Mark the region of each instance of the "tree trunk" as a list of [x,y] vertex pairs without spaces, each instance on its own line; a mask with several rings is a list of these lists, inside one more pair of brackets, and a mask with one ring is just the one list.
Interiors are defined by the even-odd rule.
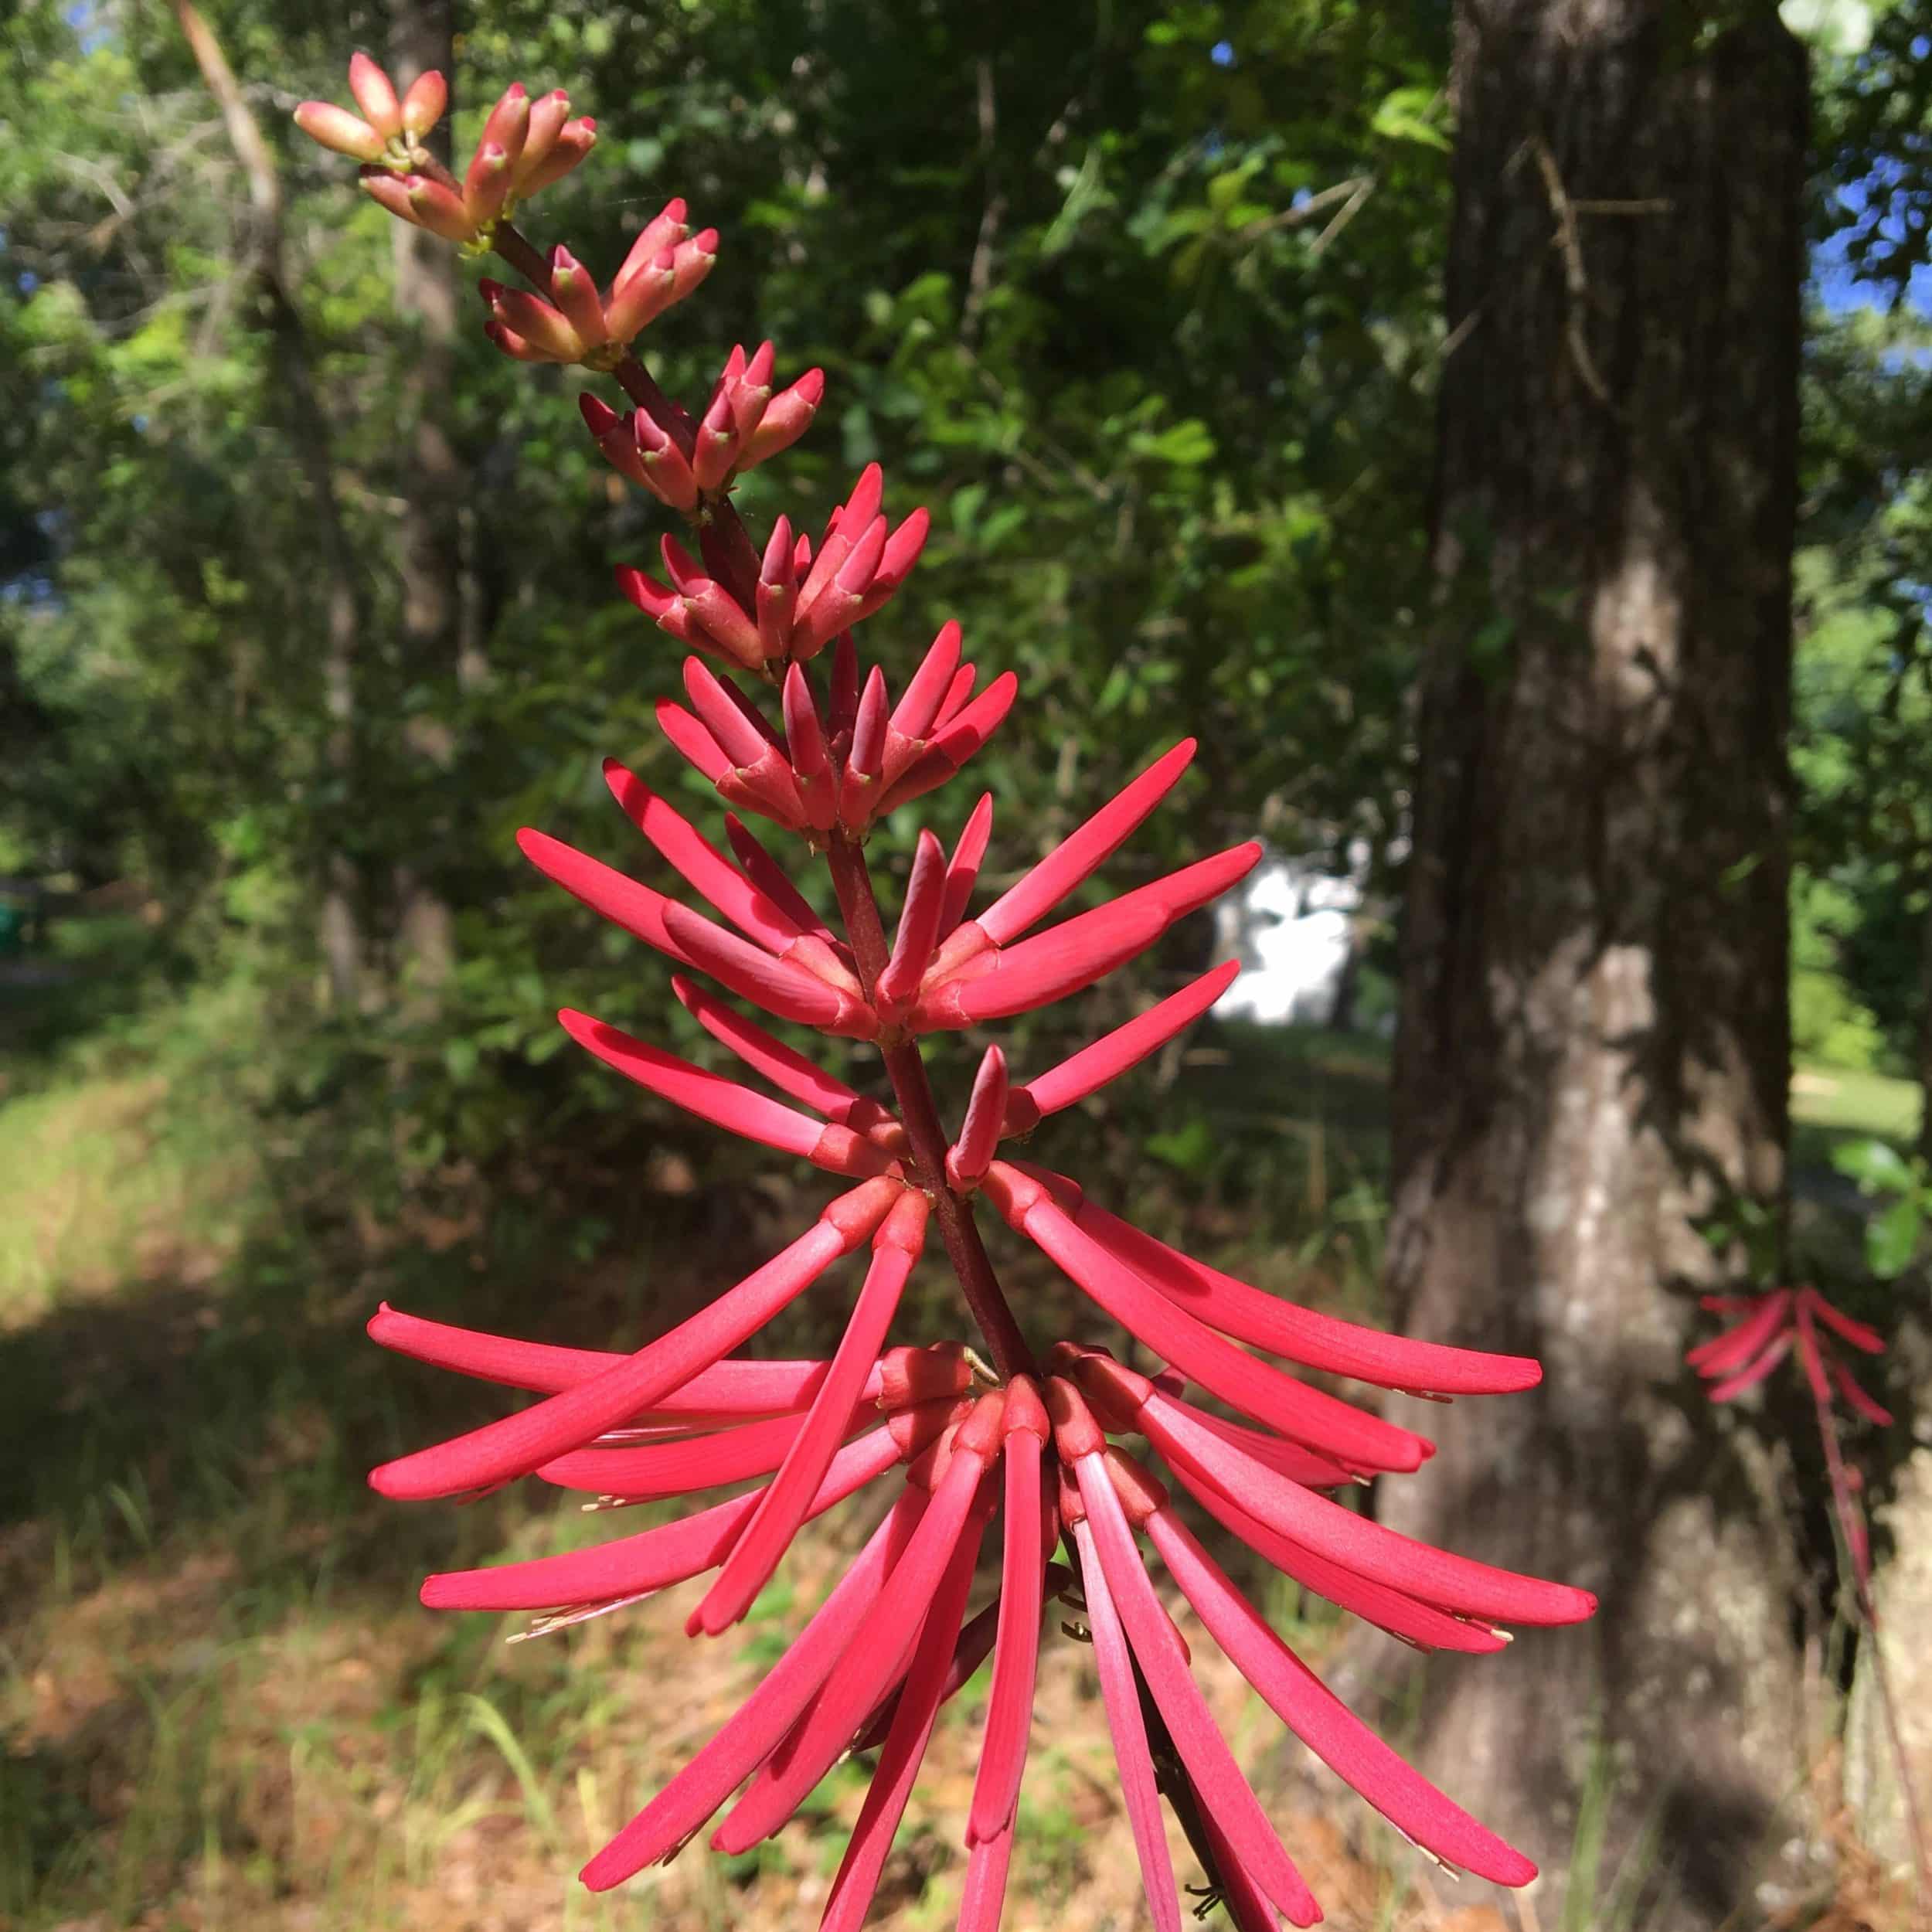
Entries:
[[345,836],[358,776],[359,571],[335,487],[328,422],[320,402],[308,335],[287,280],[281,182],[276,164],[217,39],[190,0],[176,0],[175,15],[206,84],[223,114],[225,131],[247,183],[250,209],[242,253],[250,263],[274,352],[277,392],[287,410],[290,438],[312,497],[325,585],[322,680],[328,725],[325,753],[332,796],[315,818],[326,843],[318,916],[318,942],[334,1008],[354,1012],[367,991],[367,958],[362,913],[362,880]]
[[[1603,1598],[1590,1627],[1525,1638],[1501,1667],[1429,1668],[1424,1753],[1451,1787],[1515,1833],[1546,1870],[1543,1923],[1567,1890],[1574,1923],[1597,1923],[1620,1859],[1674,1927],[1713,1923],[1744,1904],[1775,1863],[1781,1816],[1802,1777],[1787,1532],[1753,1456],[1717,1432],[1680,1364],[1696,1303],[1730,1260],[1702,1231],[1741,1201],[1781,1213],[1787,1116],[1787,721],[1807,68],[1776,16],[1659,0],[1459,0],[1454,79],[1458,127],[1434,537],[1440,602],[1424,682],[1396,1078],[1392,1284],[1413,1332],[1537,1355],[1546,1379],[1532,1395],[1425,1412],[1444,1453],[1381,1499],[1389,1521],[1475,1555],[1586,1583]],[[1596,1800],[1609,1804],[1601,1857],[1590,1850]]]
[[[464,636],[464,575],[461,536],[465,471],[444,427],[453,388],[457,293],[455,253],[447,242],[403,221],[391,224],[396,306],[409,339],[403,355],[399,424],[410,456],[400,485],[401,648],[403,685],[427,693],[428,703],[412,703],[404,736],[413,764],[432,779],[414,791],[414,845],[396,872],[399,951],[407,995],[419,1008],[433,1005],[454,963],[452,913],[441,887],[438,849],[452,834],[444,776],[454,762],[456,693],[476,676],[474,640]],[[421,73],[434,67],[455,80],[451,0],[391,0],[391,73],[400,92]],[[447,165],[449,117],[431,138]]]

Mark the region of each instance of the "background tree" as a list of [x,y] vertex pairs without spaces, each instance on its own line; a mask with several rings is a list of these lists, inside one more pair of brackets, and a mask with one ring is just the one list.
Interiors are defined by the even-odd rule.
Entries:
[[1807,81],[1804,53],[1767,9],[1684,9],[1645,0],[1464,0],[1453,68],[1458,141],[1434,523],[1439,605],[1423,682],[1413,854],[1408,869],[1396,1087],[1392,1279],[1418,1333],[1503,1335],[1546,1362],[1543,1388],[1513,1417],[1449,1415],[1449,1442],[1503,1439],[1507,1479],[1460,1488],[1425,1481],[1397,1505],[1402,1527],[1461,1536],[1495,1560],[1556,1551],[1605,1600],[1597,1644],[1536,1649],[1519,1678],[1432,1689],[1423,1727],[1437,1761],[1473,1764],[1558,1872],[1566,1867],[1585,1787],[1610,1784],[1619,1848],[1657,1825],[1679,1924],[1726,1917],[1763,1854],[1798,1773],[1797,1669],[1787,1625],[1788,1558],[1745,1472],[1719,1458],[1684,1395],[1681,1355],[1696,1304],[1683,1291],[1722,1276],[1701,1226],[1738,1197],[1775,1209],[1784,1180],[1791,607]]

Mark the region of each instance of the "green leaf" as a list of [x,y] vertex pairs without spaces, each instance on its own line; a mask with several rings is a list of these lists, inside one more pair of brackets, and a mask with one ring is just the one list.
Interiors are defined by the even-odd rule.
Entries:
[[1447,134],[1427,117],[1440,98],[1438,90],[1429,86],[1412,86],[1397,88],[1383,97],[1370,121],[1372,131],[1386,138],[1415,142],[1446,152],[1451,145]]
[[1135,454],[1183,467],[1196,467],[1213,461],[1217,451],[1215,439],[1204,423],[1196,418],[1188,418],[1158,435],[1139,434],[1131,438],[1130,445]]
[[1865,1251],[1867,1264],[1875,1275],[1888,1281],[1900,1274],[1910,1266],[1917,1249],[1923,1219],[1920,1202],[1915,1196],[1904,1196],[1894,1201],[1883,1213],[1867,1225],[1865,1233]]
[[1197,1175],[1206,1172],[1213,1164],[1217,1149],[1216,1137],[1206,1118],[1197,1114],[1178,1129],[1149,1136],[1144,1145],[1147,1153],[1185,1173]]
[[1882,1140],[1868,1139],[1842,1144],[1832,1151],[1832,1165],[1838,1172],[1858,1182],[1866,1192],[1901,1192],[1912,1187],[1914,1178],[1910,1165],[1895,1148]]

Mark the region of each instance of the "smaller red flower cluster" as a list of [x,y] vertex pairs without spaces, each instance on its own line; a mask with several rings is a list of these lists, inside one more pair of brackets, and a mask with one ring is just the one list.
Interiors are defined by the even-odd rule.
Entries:
[[1700,1304],[1708,1311],[1735,1318],[1730,1328],[1687,1352],[1686,1361],[1709,1385],[1706,1392],[1713,1402],[1730,1402],[1763,1382],[1787,1356],[1795,1352],[1810,1392],[1836,1512],[1863,1614],[1872,1619],[1869,1531],[1859,1497],[1863,1484],[1859,1470],[1845,1461],[1839,1441],[1835,1396],[1841,1395],[1859,1417],[1879,1427],[1889,1427],[1893,1417],[1860,1386],[1834,1346],[1833,1337],[1870,1355],[1883,1353],[1885,1344],[1876,1331],[1839,1311],[1816,1287],[1803,1284],[1746,1297],[1706,1296]]
[[1883,1354],[1885,1343],[1876,1331],[1842,1313],[1814,1287],[1803,1284],[1747,1297],[1705,1296],[1699,1304],[1706,1311],[1736,1318],[1723,1332],[1688,1351],[1685,1361],[1707,1382],[1711,1400],[1730,1401],[1761,1382],[1795,1349],[1816,1400],[1828,1410],[1836,1391],[1862,1418],[1882,1427],[1890,1425],[1893,1416],[1866,1393],[1832,1347],[1832,1335],[1869,1355]]
[[[846,502],[833,510],[818,548],[779,515],[765,547],[755,590],[755,609],[747,609],[724,584],[703,573],[672,538],[661,545],[670,586],[635,570],[620,570],[617,580],[626,596],[672,637],[738,668],[760,672],[815,658],[842,632],[882,609],[909,576],[923,549],[930,525],[928,512],[918,508],[894,528],[883,512],[883,474],[876,463],[864,470]],[[750,429],[741,432],[733,409],[750,376],[749,365],[736,376],[729,365],[698,431],[694,457],[686,472],[655,446],[661,433],[642,410],[633,429],[640,451],[650,438],[658,479],[645,481],[668,502],[689,474],[693,498],[793,440],[811,419],[799,403],[787,404],[781,419],[784,442],[766,439],[766,414],[747,413]],[[920,731],[959,716],[971,690],[971,671],[959,689],[959,631],[947,626],[902,702],[919,712]],[[812,410],[822,389],[822,372],[813,370],[771,408],[805,386]],[[868,696],[856,688],[855,657],[850,714],[839,723],[855,731]],[[585,408],[586,420],[601,446],[610,433],[609,412]],[[886,727],[883,681],[869,726]],[[900,738],[915,737],[900,723]]]

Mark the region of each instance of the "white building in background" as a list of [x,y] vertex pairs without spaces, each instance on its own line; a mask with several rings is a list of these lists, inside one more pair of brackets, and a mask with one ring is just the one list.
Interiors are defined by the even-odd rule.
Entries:
[[1237,891],[1223,897],[1216,910],[1217,951],[1240,958],[1243,969],[1215,1009],[1221,1015],[1247,1017],[1266,1023],[1326,1023],[1332,1019],[1355,945],[1359,917],[1362,910],[1370,854],[1366,842],[1356,841],[1349,848],[1350,871],[1341,877],[1309,861],[1281,857],[1266,858]]

